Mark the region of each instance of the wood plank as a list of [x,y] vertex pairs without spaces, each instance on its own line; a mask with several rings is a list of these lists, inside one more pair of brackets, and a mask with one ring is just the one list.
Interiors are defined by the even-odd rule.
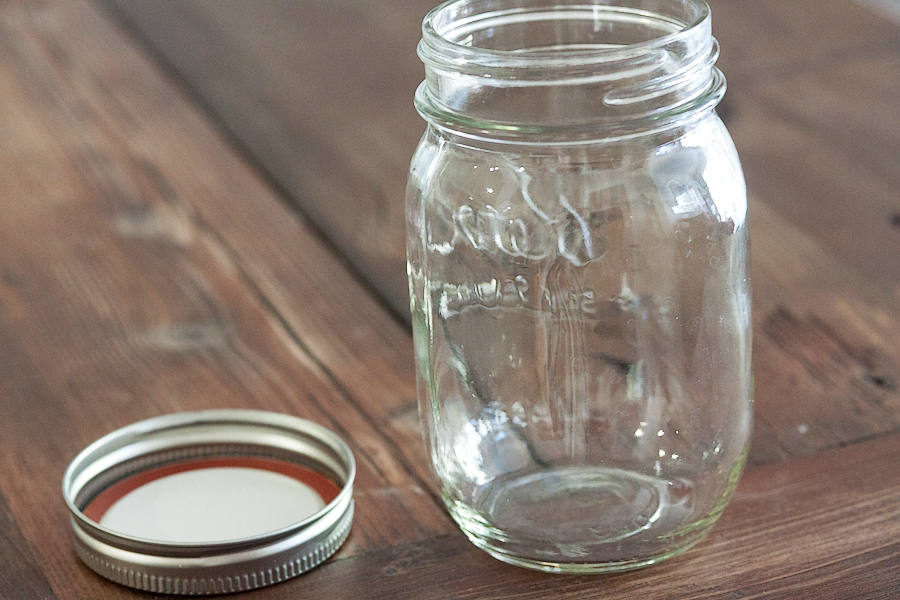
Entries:
[[[761,92],[745,93],[730,90],[729,125],[738,146],[752,194],[751,222],[754,251],[755,370],[757,424],[752,462],[764,462],[802,454],[872,435],[897,431],[900,426],[900,351],[896,344],[900,330],[900,235],[892,222],[892,214],[900,204],[900,188],[879,177],[847,144],[829,143],[824,123],[804,123],[770,102],[756,99]],[[864,111],[860,123],[876,123],[879,111]],[[782,97],[789,97],[792,87],[786,85]],[[900,68],[889,71],[900,81]]]
[[[757,332],[757,426],[750,460],[756,465],[896,430],[900,413],[895,385],[900,360],[884,328],[884,319],[895,325],[900,320],[894,299],[882,297],[872,301],[857,296],[870,285],[866,279],[849,276],[839,261],[830,260],[827,240],[807,239],[807,232],[798,225],[785,225],[770,211],[753,219],[756,257],[754,275],[757,298],[755,305]],[[315,348],[329,349],[330,329],[312,330],[297,314],[290,298],[303,298],[306,303],[316,303],[316,297],[307,297],[295,284],[304,274],[285,254],[246,241],[255,238],[251,231],[258,220],[245,206],[218,201],[202,203],[200,210],[216,230],[224,231],[254,279],[303,339],[316,339]],[[411,389],[407,384],[408,402],[396,404],[388,396],[373,404],[370,413],[377,422],[391,425],[388,430],[400,449],[414,447],[417,435]],[[741,144],[753,151],[751,134],[761,124],[766,133],[779,124],[772,124],[766,115],[752,112],[742,104],[732,120]],[[778,332],[778,316],[784,314],[821,324],[835,336],[821,334],[822,327],[809,326],[813,335],[802,336],[786,348],[783,340],[769,338]],[[826,352],[827,361],[841,385],[821,381],[797,352]],[[861,315],[882,315],[882,322],[860,334],[855,321],[849,321],[842,306],[850,306]],[[355,389],[365,389],[367,379],[381,372],[377,367],[364,371],[355,367],[340,377]],[[854,339],[864,357],[831,356],[827,350],[835,344],[844,345]],[[152,120],[154,115],[140,112],[141,101],[135,101],[129,109],[140,120]],[[153,129],[168,137],[177,134],[160,121]],[[327,357],[329,364],[344,363],[345,352]],[[763,141],[751,156],[768,157]],[[411,465],[420,461],[416,449],[406,454]],[[764,164],[754,172],[765,183],[767,171]],[[317,282],[307,289],[320,289],[328,282]],[[769,195],[780,201],[779,187]],[[279,226],[275,222],[264,225],[261,230]],[[824,307],[821,298],[836,300]],[[866,357],[878,357],[875,363],[869,364]],[[793,262],[784,258],[793,256],[803,257]],[[139,89],[133,81],[127,88]],[[790,397],[790,411],[784,408]],[[762,204],[756,212],[767,210]]]
[[751,3],[741,0],[708,0],[712,10],[714,34],[720,42],[722,54],[719,63],[733,90],[750,90],[756,82],[827,64],[839,58],[855,55],[879,55],[900,50],[900,28],[869,8],[851,0],[793,0],[789,3],[778,0],[755,0]]
[[[798,229],[821,242],[825,249],[872,285],[900,293],[900,230],[894,223],[894,216],[900,212],[900,169],[889,158],[900,153],[900,106],[895,100],[900,97],[900,61],[894,61],[890,72],[896,83],[893,106],[889,108],[888,93],[883,96],[882,109],[861,110],[866,116],[854,130],[851,119],[843,119],[843,125],[826,125],[842,121],[835,115],[819,114],[814,123],[795,117],[769,99],[764,102],[733,91],[730,106],[733,112],[729,125],[738,146],[750,189]],[[799,93],[792,106],[806,101],[808,107],[825,105]],[[790,97],[795,88],[785,84],[785,90],[778,93],[778,98]],[[881,130],[880,137],[868,137],[867,129]],[[874,85],[865,85],[863,94],[873,95]],[[849,98],[843,98],[849,108],[854,106]],[[855,149],[869,144],[870,148],[865,151]],[[780,82],[764,89],[780,88]],[[806,108],[806,113],[814,113],[817,108]]]
[[[4,114],[0,161],[7,171],[2,181],[0,280],[0,390],[0,488],[23,535],[33,547],[54,591],[61,597],[90,598],[118,597],[124,591],[91,575],[70,550],[66,510],[58,493],[62,472],[75,453],[100,435],[135,420],[174,411],[224,407],[264,408],[306,417],[337,430],[352,446],[359,462],[356,522],[343,556],[452,531],[449,519],[362,405],[397,391],[384,389],[385,382],[406,380],[406,403],[412,387],[407,374],[390,373],[391,366],[408,360],[373,333],[382,329],[409,348],[408,335],[341,265],[303,222],[299,221],[169,84],[155,73],[91,5],[77,0],[57,3],[22,2],[0,6],[0,109]],[[300,297],[316,298],[309,307],[290,297],[295,315],[312,329],[355,341],[382,373],[368,381],[371,390],[361,400],[339,382],[331,367],[353,368],[321,361],[285,323],[248,276],[218,232],[212,230],[191,202],[204,197],[225,197],[257,215],[256,240],[272,252],[299,251],[291,263],[305,274],[295,286],[326,280],[341,301],[332,302],[317,289],[305,289]],[[141,122],[126,110],[129,101],[143,101],[155,118]],[[178,178],[192,181],[192,189],[181,189]],[[170,184],[164,176],[169,171],[179,173]],[[417,437],[414,446],[420,457],[425,454]],[[170,125],[152,132],[158,120]],[[135,79],[137,88],[120,94]]]
[[896,344],[900,330],[900,240],[895,223],[900,200],[900,179],[892,157],[900,150],[896,128],[900,78],[900,63],[896,63],[900,27],[851,2],[744,2],[713,0],[714,30],[724,49],[719,63],[730,83],[722,113],[737,144],[751,192],[751,225],[753,232],[756,416],[752,462],[769,462],[862,438],[869,434],[897,431],[900,357]]
[[828,246],[792,224],[759,198],[751,197],[751,225],[754,233],[753,244],[755,416],[756,420],[750,462],[754,464],[770,462],[900,430],[900,350],[895,341],[900,338],[900,294],[876,285],[830,254]]
[[[311,236],[311,228],[283,203],[273,203],[261,211],[256,197],[271,196],[257,176],[238,162],[234,153],[208,152],[208,147],[222,147],[222,138],[201,113],[183,104],[173,107],[169,97],[172,81],[158,72],[142,53],[110,50],[116,45],[97,44],[93,36],[83,35],[75,48],[92,48],[92,67],[102,73],[102,78],[117,82],[114,94],[107,93],[111,111],[142,127],[129,133],[122,146],[131,160],[140,185],[185,203],[204,229],[219,239],[241,272],[290,333],[326,371],[333,384],[353,399],[367,420],[383,432],[408,471],[416,474],[419,488],[426,488],[432,476],[422,446],[418,422],[412,345],[408,330],[398,324],[375,297],[360,292],[360,286],[325,244]],[[192,169],[183,167],[184,156],[192,157]],[[401,275],[405,278],[405,266],[400,266]]]
[[255,1],[251,5],[240,0],[217,1],[187,0],[175,3],[111,0],[151,41],[155,48],[232,131],[301,208],[371,282],[400,314],[408,314],[405,256],[404,193],[409,161],[425,126],[411,105],[415,89],[425,74],[415,52],[423,16],[436,4],[433,0],[383,0],[376,3],[347,0],[320,0],[312,2]]
[[[843,189],[824,189],[827,195],[844,194],[841,209],[829,209],[828,214],[843,214],[846,218],[866,211],[870,194],[880,200],[878,218],[870,227],[880,231],[892,225],[892,217],[900,213],[900,171],[896,159],[900,151],[900,66],[897,48],[886,46],[868,56],[851,56],[839,59],[787,76],[760,82],[749,92],[770,114],[775,125],[788,121],[808,136],[815,137],[815,146],[831,153],[838,151],[843,154],[842,176],[849,182],[861,184]],[[881,181],[881,190],[874,190],[869,182],[874,179]],[[900,231],[894,226],[892,241],[900,240]],[[870,268],[874,269],[883,264],[875,258]],[[825,161],[812,154],[808,159]],[[889,254],[890,248],[885,248],[882,254]],[[896,270],[884,274],[896,276]]]
[[[252,12],[239,2],[229,1],[211,4],[196,0],[171,4],[127,0],[109,0],[118,7],[335,242],[401,313],[406,314],[402,245],[403,182],[406,164],[422,125],[411,109],[412,91],[422,76],[413,52],[422,15],[434,2],[406,3],[401,9],[393,3],[380,3],[377,9],[353,2],[314,2],[286,4],[269,0],[255,3]],[[742,2],[738,0],[713,0],[714,29],[724,50],[720,62],[735,93],[749,92],[765,81],[805,106],[816,106],[783,81],[784,77],[855,58],[894,56],[900,48],[900,28],[850,0],[822,3],[816,0]],[[776,151],[767,155],[768,162],[746,165],[752,183],[768,177],[769,169],[791,174],[793,164]],[[857,145],[867,147],[865,155],[893,172],[894,146],[871,142],[872,136],[855,136]],[[849,79],[858,102],[839,102],[838,106],[859,106],[870,89]],[[819,221],[835,222],[845,211],[821,211]],[[778,132],[783,124],[765,114],[766,131]],[[776,194],[793,195],[796,190],[775,180]],[[795,145],[784,150],[800,156],[816,154]],[[900,122],[895,119],[866,119],[871,124]],[[880,71],[896,77],[897,69],[890,65]],[[797,205],[806,206],[808,194],[802,194]],[[736,135],[740,151],[745,151],[740,135]],[[896,107],[889,94],[885,106]],[[379,154],[366,160],[365,152]],[[733,107],[729,98],[724,109]]]
[[423,588],[432,596],[474,600],[486,598],[610,600],[671,598],[721,600],[761,598],[795,600],[893,599],[900,593],[896,575],[900,566],[900,435],[747,471],[731,504],[708,538],[681,556],[645,570],[606,576],[557,576],[526,571],[498,562],[468,543],[461,534],[361,555],[336,562],[272,590],[269,598],[295,598],[299,592],[314,597],[360,597],[404,599],[421,598]]
[[36,560],[30,544],[26,541],[8,508],[5,499],[0,494],[0,598],[7,600],[29,600],[33,599],[52,600],[56,598]]
[[[644,583],[624,578],[551,578],[495,564],[463,540],[435,502],[415,419],[409,336],[276,195],[257,172],[247,166],[189,101],[94,8],[82,0],[22,0],[0,6],[0,158],[9,175],[0,180],[4,205],[0,213],[0,494],[58,597],[91,598],[131,597],[129,593],[92,575],[72,554],[58,488],[64,466],[79,449],[102,433],[134,420],[176,410],[233,406],[266,408],[307,416],[337,429],[352,443],[360,461],[359,516],[350,543],[332,567],[260,595],[307,592],[307,585],[369,596],[427,584],[466,594],[590,594],[609,588],[636,595]],[[897,295],[853,270],[818,237],[781,217],[767,197],[754,203],[757,296],[759,416],[753,460],[763,462],[892,431],[897,407]],[[666,565],[647,572],[685,596],[696,586],[710,598],[749,571],[748,598],[776,585],[794,586],[798,598],[810,597],[828,577],[845,577],[866,593],[897,593],[884,573],[895,568],[896,548],[877,535],[896,535],[894,501],[878,495],[897,492],[893,474],[871,469],[894,469],[896,447],[863,445],[872,456],[834,454],[823,463],[798,461],[798,472],[818,474],[796,489],[787,484],[797,473],[775,466],[749,472],[747,479],[757,496],[739,495],[708,544],[718,544],[686,578],[673,583]],[[814,549],[799,558],[774,554],[783,565],[758,562],[780,537]],[[16,591],[42,585],[28,570],[12,575]],[[481,573],[487,564],[496,582],[465,583],[459,572]],[[854,523],[876,529],[877,548],[853,532]],[[835,484],[821,475],[826,466],[852,476]],[[848,536],[846,548],[821,540],[821,534]],[[753,517],[726,526],[733,511]],[[867,510],[864,519],[851,511],[853,502]],[[867,472],[880,487],[859,480]],[[875,579],[856,582],[867,569]],[[776,528],[759,528],[776,517]],[[720,566],[719,553],[734,562]]]

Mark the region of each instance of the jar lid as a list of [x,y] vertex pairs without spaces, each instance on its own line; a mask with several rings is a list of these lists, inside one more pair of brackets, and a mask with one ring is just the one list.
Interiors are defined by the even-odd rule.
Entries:
[[126,586],[157,593],[200,595],[245,591],[281,582],[314,568],[335,553],[348,536],[353,516],[352,487],[356,466],[348,444],[327,429],[302,419],[274,413],[246,410],[212,410],[169,415],[142,421],[112,432],[84,449],[69,466],[63,478],[63,493],[70,511],[76,550],[83,561],[100,575]]

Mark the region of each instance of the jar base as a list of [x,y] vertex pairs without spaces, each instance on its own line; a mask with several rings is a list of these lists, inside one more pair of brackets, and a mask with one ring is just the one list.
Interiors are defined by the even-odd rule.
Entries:
[[549,573],[562,574],[600,574],[626,572],[650,566],[675,557],[689,550],[703,539],[711,528],[711,525],[680,546],[667,552],[650,557],[617,562],[583,563],[556,562],[537,560],[512,554],[501,548],[492,545],[485,540],[472,534],[464,529],[463,531],[474,545],[500,561],[511,565]]
[[564,573],[597,573],[623,571],[647,566],[679,554],[699,541],[712,526],[722,510],[698,518],[695,512],[694,488],[688,480],[669,480],[620,469],[582,466],[540,468],[498,478],[485,485],[472,506],[456,501],[447,501],[451,514],[472,543],[504,562],[547,572]]

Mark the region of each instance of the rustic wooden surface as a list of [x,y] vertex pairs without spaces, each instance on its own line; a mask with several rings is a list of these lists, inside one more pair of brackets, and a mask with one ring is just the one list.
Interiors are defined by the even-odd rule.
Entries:
[[[900,513],[900,435],[748,471],[726,513],[706,541],[693,550],[666,563],[642,571],[608,576],[550,576],[520,569],[486,558],[460,534],[432,539],[332,562],[307,576],[302,590],[311,597],[416,599],[424,597],[476,600],[487,598],[521,599],[646,598],[734,599],[777,598],[800,600],[896,599],[900,593],[900,579],[896,573],[900,543],[896,534]],[[287,586],[271,592],[271,598],[290,599],[293,591]]]
[[[473,598],[894,598],[900,595],[900,199],[900,26],[845,0],[714,1],[715,26],[731,88],[723,111],[741,152],[752,194],[756,417],[751,463],[734,500],[708,540],[676,560],[643,571],[610,577],[553,577],[504,566],[467,544],[441,508],[418,433],[410,337],[403,322],[379,298],[402,305],[402,245],[398,246],[405,166],[423,126],[411,108],[411,92],[422,73],[412,52],[425,2],[257,2],[242,26],[227,23],[250,4],[115,0],[178,63],[176,73],[107,5],[85,0],[13,0],[0,4],[0,430],[0,598],[148,598],[96,577],[73,555],[59,486],[64,468],[81,448],[108,431],[142,418],[183,410],[224,407],[262,408],[302,416],[330,426],[351,443],[359,463],[356,522],[349,541],[335,558],[315,572],[248,597]],[[265,62],[291,41],[295,52],[280,65]],[[184,25],[200,28],[196,40],[183,38]]]
[[252,154],[395,309],[408,312],[403,198],[409,161],[424,128],[413,107],[412,98],[424,72],[415,54],[424,15],[439,2],[435,0],[317,0],[306,2],[259,0],[232,0],[167,2],[136,0],[116,0],[112,3],[151,41],[153,46]]
[[[402,203],[407,159],[423,129],[410,100],[424,72],[413,52],[422,18],[436,0],[385,0],[377,3],[342,0],[303,2],[260,0],[250,5],[242,0],[182,0],[177,3],[139,0],[107,0],[201,99],[397,311],[406,312],[405,252]],[[824,3],[819,0],[711,0],[715,33],[724,48],[720,62],[732,91],[725,106],[735,112],[759,108],[760,116],[749,119],[748,131],[733,130],[752,187],[779,186],[765,197],[808,232],[833,236],[827,242],[830,250],[853,257],[859,266],[872,272],[885,264],[896,282],[900,264],[889,251],[873,258],[867,245],[850,238],[835,239],[849,213],[886,225],[883,197],[900,186],[900,169],[895,168],[900,129],[896,100],[900,62],[900,26],[849,0]],[[893,186],[886,190],[864,175],[862,189],[847,190],[847,182],[860,179],[847,155],[863,159],[864,165]],[[816,183],[836,205],[810,212],[806,200]],[[849,212],[843,205],[847,196],[874,196],[872,201]],[[780,142],[756,156],[756,142]],[[773,181],[779,175],[793,179],[793,183]],[[835,172],[829,163],[836,162],[844,168]],[[886,240],[896,250],[900,241]],[[864,0],[876,4],[894,0]]]

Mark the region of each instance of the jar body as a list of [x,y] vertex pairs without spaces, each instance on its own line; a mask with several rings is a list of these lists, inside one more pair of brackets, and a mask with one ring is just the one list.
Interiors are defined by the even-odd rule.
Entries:
[[699,539],[721,512],[742,467],[750,429],[750,338],[746,196],[734,149],[721,121],[712,114],[691,130],[658,148],[636,143],[530,150],[529,154],[480,149],[430,127],[413,161],[408,200],[409,275],[422,416],[433,461],[450,513],[475,543],[513,562],[627,567],[671,554]]
[[462,135],[445,126],[429,125],[412,162],[407,198],[408,264],[421,417],[426,440],[448,510],[470,540],[496,557],[513,564],[555,572],[602,572],[636,568],[675,555],[703,537],[723,510],[743,466],[751,428],[750,309],[746,191],[735,149],[722,122],[710,108],[661,133],[547,144],[526,136],[512,143]]

